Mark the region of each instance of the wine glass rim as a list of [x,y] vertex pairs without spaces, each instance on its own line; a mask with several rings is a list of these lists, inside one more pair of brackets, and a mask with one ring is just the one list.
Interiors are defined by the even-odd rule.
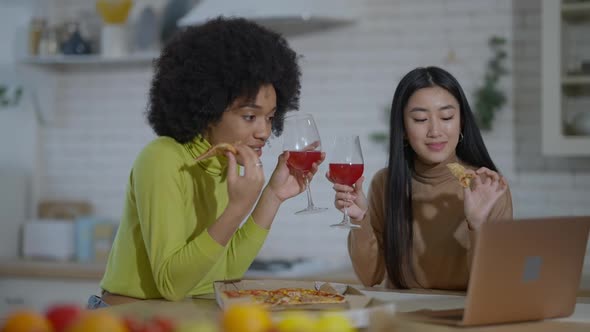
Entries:
[[287,119],[299,117],[312,117],[314,116],[310,113],[306,113],[292,112],[294,113],[287,114],[285,117],[285,119]]
[[349,135],[345,134],[339,135],[341,134],[336,134],[331,137],[331,141],[334,146],[344,143],[350,143],[354,144],[358,143],[359,144],[361,143],[361,139],[360,135],[352,134]]

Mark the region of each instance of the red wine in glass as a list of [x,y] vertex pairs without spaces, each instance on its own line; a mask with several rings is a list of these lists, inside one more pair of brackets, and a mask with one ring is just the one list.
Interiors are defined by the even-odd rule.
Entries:
[[313,163],[319,161],[321,158],[321,151],[289,151],[289,158],[287,162],[289,166],[302,172],[310,172]]
[[330,175],[336,183],[343,184],[351,186],[362,176],[364,169],[364,164],[358,164],[336,163],[330,163],[329,166]]
[[[359,136],[351,135],[346,136],[337,137],[334,142],[332,153],[330,159],[329,169],[331,178],[335,183],[349,186],[353,186],[362,175],[364,170],[364,162],[361,149]],[[331,225],[333,227],[352,229],[358,228],[361,226],[351,223],[347,208],[343,208],[343,218],[340,223]]]

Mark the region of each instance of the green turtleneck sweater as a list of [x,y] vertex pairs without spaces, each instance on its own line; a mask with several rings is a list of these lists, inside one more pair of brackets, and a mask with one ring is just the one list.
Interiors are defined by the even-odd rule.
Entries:
[[179,300],[187,296],[213,293],[212,283],[217,280],[241,278],[261,248],[269,231],[255,224],[250,216],[225,247],[216,242],[208,233],[207,228],[216,221],[228,204],[226,176],[227,162],[225,157],[211,158],[195,164],[194,159],[211,147],[206,140],[198,138],[189,143],[180,144],[170,137],[159,137],[146,146],[141,152],[134,163],[127,186],[124,209],[120,224],[101,284],[102,288],[111,293],[143,299],[160,298]]

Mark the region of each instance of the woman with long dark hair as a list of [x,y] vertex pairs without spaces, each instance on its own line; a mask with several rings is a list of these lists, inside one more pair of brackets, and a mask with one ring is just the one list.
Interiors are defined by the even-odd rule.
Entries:
[[[412,69],[400,82],[392,100],[390,127],[390,149],[388,167],[377,172],[373,178],[367,200],[362,189],[363,177],[353,186],[335,184],[335,206],[340,210],[346,206],[352,221],[362,226],[359,230],[351,230],[348,240],[349,253],[357,275],[365,286],[372,286],[386,279],[388,288],[423,288],[464,290],[467,286],[471,261],[471,253],[477,232],[483,223],[512,218],[512,202],[507,183],[499,173],[488,153],[462,88],[451,74],[437,67]],[[470,186],[464,189],[446,166],[450,163],[458,163],[465,167],[467,173],[475,176]]]

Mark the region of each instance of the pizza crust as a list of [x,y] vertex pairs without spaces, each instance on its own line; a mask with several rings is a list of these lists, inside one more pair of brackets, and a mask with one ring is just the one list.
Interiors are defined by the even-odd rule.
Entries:
[[470,173],[466,173],[466,169],[461,165],[457,163],[450,163],[446,165],[454,176],[458,179],[461,186],[465,188],[469,188],[470,187],[471,179],[475,178],[475,176],[474,175]]
[[233,145],[229,143],[219,143],[221,144],[217,144],[214,146],[210,147],[207,151],[196,158],[195,161],[197,162],[219,155],[223,155],[228,151],[234,154],[234,155],[238,154],[238,152],[234,145]]

